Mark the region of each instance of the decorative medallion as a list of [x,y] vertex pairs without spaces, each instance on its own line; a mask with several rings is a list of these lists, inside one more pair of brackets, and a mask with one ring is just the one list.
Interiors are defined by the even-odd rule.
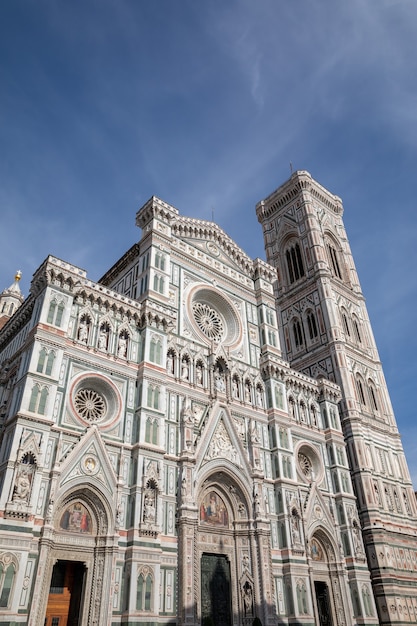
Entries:
[[86,456],[83,462],[83,468],[86,473],[91,475],[92,474],[96,473],[98,470],[98,465],[97,461],[94,457],[90,456]]

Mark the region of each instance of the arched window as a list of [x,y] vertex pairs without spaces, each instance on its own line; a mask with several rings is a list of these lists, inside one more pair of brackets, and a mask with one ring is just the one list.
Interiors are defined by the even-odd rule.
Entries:
[[40,352],[37,367],[37,372],[41,373],[45,373],[47,375],[51,375],[53,365],[55,357],[54,351],[47,351],[45,347]]
[[343,327],[346,337],[350,337],[351,336],[350,329],[348,321],[348,317],[345,311],[343,310],[342,309],[341,315]]
[[137,583],[136,608],[139,611],[150,611],[152,602],[153,581],[150,573],[142,572],[139,575]]
[[358,591],[354,588],[352,591],[352,597],[354,612],[355,617],[360,617],[362,616],[362,612],[359,597]]
[[310,310],[311,311],[308,311],[306,315],[307,325],[309,333],[309,337],[311,341],[317,338],[318,336],[318,330],[317,325],[316,316],[314,312]]
[[156,274],[154,276],[153,288],[155,292],[156,291],[160,293],[163,293],[164,289],[164,279],[163,277]]
[[342,280],[342,276],[337,252],[334,246],[330,244],[327,245],[330,261],[332,272],[334,276]]
[[372,381],[370,379],[368,382],[368,389],[370,401],[371,406],[374,411],[379,411],[377,399],[377,392]]
[[48,390],[46,386],[42,388],[37,383],[32,389],[31,396],[29,404],[29,411],[44,415],[45,413],[47,397],[48,397]]
[[301,581],[297,581],[297,598],[298,610],[300,614],[308,614],[307,599],[307,592],[305,583]]
[[358,395],[359,402],[363,405],[366,406],[366,400],[365,398],[363,384],[361,379],[358,375],[356,378],[356,383]]
[[293,330],[293,334],[295,346],[297,348],[301,347],[304,343],[303,338],[302,328],[299,320],[295,319],[292,326]]
[[362,343],[362,342],[359,323],[356,317],[355,316],[352,318],[352,322],[354,331],[355,338],[358,343]]
[[289,280],[291,284],[303,277],[305,273],[304,270],[304,265],[299,243],[297,243],[286,251],[285,256],[287,262],[288,276]]
[[162,345],[160,338],[154,337],[152,337],[150,345],[150,355],[149,357],[152,362],[160,364],[161,363]]
[[15,570],[15,565],[11,562],[8,566],[5,562],[0,562],[0,608],[8,608],[10,604],[11,594],[13,586],[16,571]]
[[44,365],[46,360],[47,350],[44,348],[43,347],[41,351],[40,352],[37,367],[37,372],[43,373]]
[[159,252],[157,252],[155,256],[155,267],[163,271],[165,270],[165,255]]
[[47,318],[47,322],[56,326],[60,328],[65,307],[62,301],[58,302],[54,297],[50,304]]
[[149,385],[148,388],[147,398],[147,402],[148,406],[152,408],[159,409],[159,404],[160,392],[159,387],[151,385]]
[[372,607],[371,596],[368,588],[365,584],[362,588],[362,595],[363,603],[365,611],[365,615],[368,617],[373,617],[374,615],[373,609]]
[[157,445],[158,443],[158,420],[155,418],[148,417],[146,422],[145,441],[152,444]]

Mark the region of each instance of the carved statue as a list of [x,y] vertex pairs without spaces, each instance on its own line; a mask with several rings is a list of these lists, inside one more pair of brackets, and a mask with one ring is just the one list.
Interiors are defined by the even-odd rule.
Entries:
[[88,335],[88,326],[85,319],[82,319],[80,323],[78,331],[78,338],[80,342],[87,343]]
[[28,502],[31,484],[31,481],[28,474],[26,470],[20,469],[16,479],[13,496],[13,501]]
[[108,336],[107,331],[105,327],[102,327],[100,331],[99,337],[98,346],[100,350],[106,350],[107,348],[107,342]]
[[118,356],[123,358],[124,357],[126,356],[127,342],[126,338],[122,335],[120,335],[118,345]]

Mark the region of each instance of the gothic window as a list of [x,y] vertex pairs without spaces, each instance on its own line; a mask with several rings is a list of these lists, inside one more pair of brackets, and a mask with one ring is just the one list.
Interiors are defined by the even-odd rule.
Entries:
[[335,459],[332,445],[331,444],[327,444],[327,449],[329,460],[330,465],[334,465],[335,463]]
[[353,327],[354,331],[355,338],[358,343],[362,343],[362,341],[359,324],[358,319],[357,321],[356,317],[353,317],[352,322]]
[[155,267],[163,271],[165,270],[165,255],[159,252],[157,252],[155,256]]
[[9,608],[12,590],[16,571],[14,563],[10,563],[0,562],[0,608]]
[[146,270],[148,266],[149,262],[149,253],[147,253],[143,256],[142,261],[142,268],[141,270],[142,272]]
[[299,243],[295,243],[291,248],[287,249],[286,253],[285,253],[287,265],[289,280],[291,284],[298,280],[305,275],[304,266],[300,248]]
[[342,472],[341,477],[342,486],[342,490],[347,493],[351,492],[350,491],[350,488],[348,476],[346,472]]
[[365,611],[365,615],[368,617],[373,617],[374,615],[372,607],[372,605],[370,593],[368,587],[364,585],[362,588],[362,595],[363,603]]
[[152,337],[150,344],[150,355],[149,357],[152,362],[160,364],[161,362],[162,346],[160,338],[154,337]]
[[295,319],[293,322],[292,327],[293,331],[294,343],[296,348],[300,348],[303,344],[304,343],[303,339],[303,335],[301,325],[299,320]]
[[368,382],[369,399],[370,397],[371,406],[374,411],[378,411],[377,394],[376,390],[372,381],[370,379]]
[[148,274],[147,274],[141,278],[140,291],[140,295],[147,291],[148,285]]
[[362,612],[359,597],[358,591],[354,588],[352,591],[352,597],[354,612],[355,617],[360,617],[362,616]]
[[48,389],[45,387],[42,388],[36,383],[32,389],[31,396],[29,404],[29,411],[37,413],[43,415],[45,414],[46,403],[48,395]]
[[348,534],[345,530],[343,533],[342,531],[342,539],[344,556],[350,556],[351,554],[351,547],[349,538]]
[[153,582],[151,574],[142,571],[139,575],[137,583],[136,608],[139,611],[151,611],[152,596],[153,586]]
[[338,255],[335,247],[328,243],[327,248],[329,252],[329,253],[333,276],[337,276],[335,277],[338,278],[342,279],[342,272],[340,271],[340,267]]
[[46,374],[47,375],[51,375],[53,365],[55,357],[55,353],[52,351],[47,352],[46,348],[42,348],[40,352],[37,367],[37,372]]
[[314,312],[310,310],[309,310],[306,315],[307,324],[309,335],[310,340],[312,341],[318,337],[318,331],[316,317]]
[[330,409],[330,422],[331,428],[338,429],[339,427],[338,420],[337,418],[335,409],[332,407]]
[[334,490],[335,494],[336,493],[340,492],[340,485],[338,475],[336,470],[335,469],[332,473],[332,479]]
[[344,525],[346,524],[346,519],[344,511],[343,504],[339,504],[337,508],[339,524]]
[[157,445],[158,443],[158,420],[148,417],[146,422],[145,441],[152,444]]
[[159,409],[160,391],[159,387],[157,386],[149,385],[148,388],[147,402],[148,406],[155,409]]
[[276,334],[274,331],[268,330],[268,343],[273,346],[276,347],[277,345]]
[[53,299],[50,304],[47,318],[47,322],[56,326],[59,327],[61,326],[64,309],[64,305],[63,301],[59,302],[55,299]]
[[356,382],[358,397],[359,401],[362,405],[366,406],[366,402],[363,385],[361,378],[358,375],[356,378]]
[[307,591],[305,583],[301,581],[298,581],[297,586],[297,599],[298,609],[299,613],[304,615],[308,613],[307,600]]
[[282,428],[281,427],[279,431],[279,435],[280,443],[281,447],[288,449],[289,447],[288,435],[288,431],[286,429]]
[[337,447],[336,450],[338,463],[343,466],[345,465],[344,452],[343,448],[341,447]]
[[275,317],[274,313],[271,309],[267,308],[266,311],[266,320],[269,325],[274,326],[275,326]]
[[283,477],[291,479],[292,477],[292,468],[291,457],[287,456],[283,456],[282,459]]
[[162,294],[164,291],[164,279],[163,277],[156,274],[154,276],[153,288],[155,292],[156,291]]
[[345,311],[343,310],[342,309],[341,315],[343,327],[346,337],[350,337],[351,336],[349,324],[348,319],[348,317]]

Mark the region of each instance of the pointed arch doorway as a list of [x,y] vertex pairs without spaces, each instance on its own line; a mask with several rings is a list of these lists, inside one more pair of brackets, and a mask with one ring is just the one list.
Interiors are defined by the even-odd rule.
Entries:
[[231,600],[230,562],[227,556],[223,554],[213,554],[203,553],[201,559],[201,612],[202,624],[209,618],[215,626],[231,626],[231,609],[232,605]]
[[335,559],[335,553],[330,542],[324,532],[317,531],[310,541],[310,550],[312,585],[313,599],[316,618],[316,624],[319,626],[334,626],[338,623],[335,617],[336,605],[332,590],[332,578],[334,587],[339,588],[340,584],[338,578],[334,576],[337,570]]
[[85,564],[78,561],[58,560],[53,566],[44,626],[78,626],[80,623],[80,618],[82,611],[82,604],[86,571]]

